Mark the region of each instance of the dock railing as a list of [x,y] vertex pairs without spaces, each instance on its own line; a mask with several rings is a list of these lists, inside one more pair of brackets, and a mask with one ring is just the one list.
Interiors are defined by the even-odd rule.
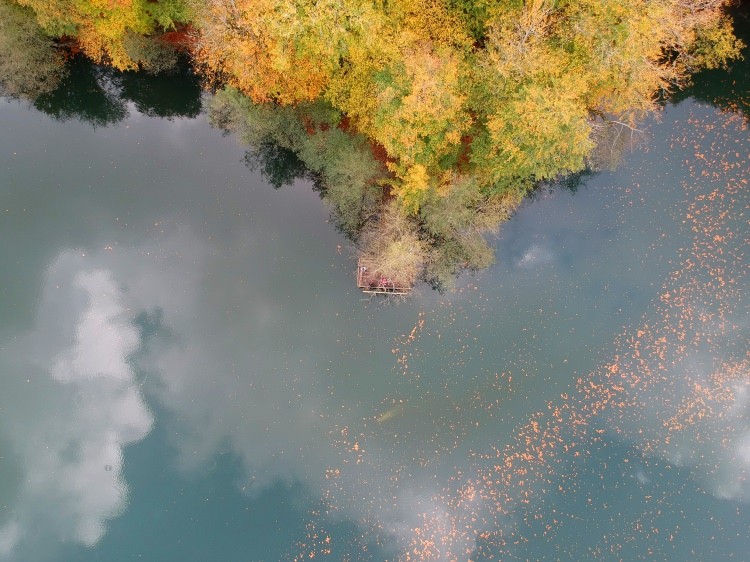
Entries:
[[388,277],[379,272],[371,263],[361,257],[358,261],[357,274],[357,285],[364,293],[373,294],[384,294],[405,295],[411,293],[412,289],[412,285],[400,280]]

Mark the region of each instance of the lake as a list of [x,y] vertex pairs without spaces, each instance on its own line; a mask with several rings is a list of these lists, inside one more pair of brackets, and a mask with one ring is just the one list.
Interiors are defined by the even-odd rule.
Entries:
[[589,175],[574,186],[537,191],[493,239],[497,263],[486,271],[461,276],[454,291],[442,294],[420,285],[407,300],[368,298],[355,287],[356,258],[350,243],[329,223],[329,210],[305,180],[277,190],[243,163],[246,148],[209,126],[191,78],[151,81],[82,66],[73,71],[68,92],[35,105],[0,99],[0,191],[2,280],[0,302],[0,559],[23,561],[134,560],[182,561],[371,560],[707,560],[748,558],[750,516],[750,254],[750,148],[747,61],[733,70],[708,73],[655,116],[617,169]]

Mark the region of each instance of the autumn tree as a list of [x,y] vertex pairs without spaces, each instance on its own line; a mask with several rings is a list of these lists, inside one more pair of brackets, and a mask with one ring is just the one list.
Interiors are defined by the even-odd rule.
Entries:
[[291,2],[280,0],[199,0],[193,3],[197,24],[201,30],[197,59],[208,72],[214,73],[258,102],[272,101],[284,104],[290,104],[314,100],[321,95],[344,54],[345,12],[336,0],[296,0]]
[[155,35],[165,30],[173,29],[176,24],[192,19],[185,0],[17,0],[19,4],[33,9],[40,26],[50,37],[74,37],[85,54],[96,62],[109,64],[121,70],[154,70],[163,68],[167,47],[159,43]]
[[[495,209],[494,216],[507,216],[504,209],[536,184],[583,170],[602,141],[611,144],[611,125],[631,129],[668,93],[684,85],[695,70],[720,66],[739,55],[741,46],[725,11],[727,0],[15,0],[32,9],[42,30],[51,37],[74,36],[88,57],[124,69],[164,70],[175,61],[174,52],[158,40],[160,33],[188,21],[195,33],[194,61],[213,84],[227,87],[216,104],[249,141],[294,152],[326,187],[348,231],[369,223],[400,224],[387,214],[398,208],[423,243],[442,248],[443,258],[425,257],[423,264],[481,264],[487,261],[480,230],[460,226],[445,217],[471,214],[483,225],[489,215],[479,209]],[[373,212],[373,191],[382,188],[383,210]],[[348,133],[356,133],[356,150],[347,148]],[[366,137],[374,151],[361,149]]]
[[34,99],[55,89],[65,73],[62,57],[50,38],[45,34],[37,22],[33,11],[14,4],[8,0],[0,0],[0,93],[7,96]]
[[382,151],[388,174],[379,180],[398,201],[375,214],[367,232],[395,223],[393,208],[399,208],[426,248],[422,261],[426,276],[440,284],[459,268],[486,265],[491,257],[477,225],[497,224],[532,186],[584,169],[594,155],[602,161],[597,142],[613,146],[610,132],[626,128],[633,131],[639,118],[656,107],[658,98],[684,84],[695,69],[716,67],[739,55],[740,43],[734,37],[724,9],[728,0],[376,0],[193,0],[200,33],[198,59],[210,73],[256,101],[289,106],[324,100],[345,120],[345,128],[363,134]]

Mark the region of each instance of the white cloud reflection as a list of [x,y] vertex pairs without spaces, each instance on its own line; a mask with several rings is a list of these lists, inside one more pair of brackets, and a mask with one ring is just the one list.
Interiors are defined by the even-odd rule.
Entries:
[[530,245],[520,258],[516,262],[516,267],[524,269],[529,269],[551,264],[556,260],[555,255],[547,248],[539,244],[534,243]]
[[626,392],[628,409],[614,412],[610,415],[609,426],[644,452],[644,456],[653,456],[663,459],[676,466],[688,468],[705,489],[718,498],[750,502],[750,417],[748,413],[748,394],[750,375],[748,360],[719,363],[715,369],[699,369],[694,362],[687,360],[660,382],[639,389],[633,388]]
[[[367,441],[350,433],[361,427],[364,415],[354,405],[330,403],[331,389],[321,366],[329,364],[336,334],[320,322],[331,302],[327,297],[314,300],[304,294],[289,298],[278,286],[285,279],[293,279],[298,264],[287,262],[278,267],[258,256],[258,252],[275,252],[273,244],[264,249],[253,243],[258,233],[245,226],[230,234],[232,240],[223,242],[235,250],[230,254],[220,251],[220,247],[203,242],[185,226],[166,230],[156,245],[118,258],[111,266],[127,283],[131,300],[136,310],[161,310],[164,327],[171,337],[154,341],[142,365],[150,372],[158,373],[158,383],[150,386],[161,404],[173,413],[169,434],[179,455],[179,465],[187,474],[210,471],[216,453],[231,451],[245,469],[238,488],[252,498],[277,482],[302,483],[307,492],[330,503],[332,518],[343,518],[360,525],[365,533],[373,532],[393,537],[401,547],[409,543],[414,529],[422,525],[424,513],[437,514],[448,521],[435,478],[392,451],[385,444]],[[159,255],[158,260],[148,265],[137,255]],[[179,282],[179,299],[175,300],[175,286]],[[301,286],[296,280],[292,289],[299,292]]]
[[92,268],[78,252],[64,252],[48,268],[35,325],[29,332],[3,344],[0,360],[4,373],[4,391],[0,401],[0,429],[4,443],[12,452],[17,476],[6,519],[0,522],[0,556],[12,557],[17,548],[33,547],[40,534],[56,536],[59,540],[94,545],[104,534],[107,520],[118,515],[127,503],[127,486],[122,479],[123,447],[144,437],[154,422],[140,394],[128,358],[138,347],[139,335],[123,302],[121,291],[109,271]]
[[[93,545],[104,535],[106,521],[120,513],[127,503],[127,485],[122,479],[122,446],[142,439],[153,425],[128,358],[139,348],[139,336],[132,319],[142,311],[162,310],[161,324],[170,337],[152,339],[147,352],[138,354],[141,366],[155,375],[148,388],[171,413],[169,432],[185,473],[209,471],[216,453],[231,450],[245,469],[239,489],[252,497],[277,481],[302,482],[310,493],[331,502],[331,516],[355,521],[363,530],[391,537],[398,548],[412,547],[417,528],[422,533],[418,538],[433,545],[431,560],[447,560],[471,551],[477,534],[498,524],[489,499],[457,492],[463,481],[446,484],[449,475],[471,469],[471,461],[453,456],[421,466],[400,444],[363,427],[363,418],[376,412],[354,405],[331,403],[330,379],[323,376],[321,366],[330,364],[333,333],[319,323],[329,299],[304,303],[309,309],[302,315],[298,304],[269,289],[297,266],[259,268],[253,228],[242,228],[229,234],[233,252],[223,252],[185,227],[171,226],[164,220],[164,234],[145,245],[115,252],[64,252],[49,266],[36,325],[27,335],[7,344],[0,358],[9,374],[8,391],[0,399],[0,442],[10,443],[21,475],[11,505],[12,517],[0,522],[0,555],[11,556],[20,543],[35,541],[35,533],[51,533],[60,539]],[[746,424],[748,391],[740,384],[725,409],[738,425],[732,439],[737,456],[721,455],[712,471],[715,493],[722,497],[746,497],[745,477],[750,447]],[[673,442],[658,455],[704,469],[707,464],[696,460],[718,445],[713,438],[697,449],[686,447],[696,438]],[[656,439],[663,422],[662,411],[633,411],[632,427],[618,420],[625,433],[646,431],[644,439]],[[709,417],[694,429],[720,438],[727,416]],[[407,433],[416,430],[406,411],[401,429]],[[652,397],[642,401],[657,409],[661,401]],[[514,515],[507,515],[507,526],[512,528]]]

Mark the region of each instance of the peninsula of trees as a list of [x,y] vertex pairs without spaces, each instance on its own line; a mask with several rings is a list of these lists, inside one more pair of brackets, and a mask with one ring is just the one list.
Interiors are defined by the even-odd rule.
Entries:
[[[338,223],[389,278],[421,277],[441,286],[463,267],[486,267],[493,259],[482,235],[508,217],[531,186],[591,167],[598,150],[651,111],[665,94],[685,84],[696,69],[718,67],[739,56],[742,45],[735,37],[727,11],[729,0],[0,0],[0,69],[5,90],[17,95],[35,95],[53,80],[60,49],[44,50],[50,39],[73,46],[92,59],[125,70],[164,71],[176,62],[176,50],[187,49],[198,70],[218,92],[211,105],[212,120],[252,144],[255,163],[265,167],[279,150],[295,154],[331,204]],[[19,67],[38,74],[21,83]]]

